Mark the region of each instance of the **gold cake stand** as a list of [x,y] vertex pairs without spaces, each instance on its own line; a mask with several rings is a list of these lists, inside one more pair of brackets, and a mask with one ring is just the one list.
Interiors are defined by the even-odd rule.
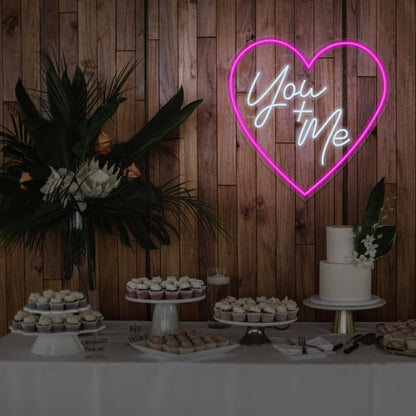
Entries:
[[304,300],[303,302],[305,306],[315,309],[335,311],[335,316],[332,329],[332,333],[343,334],[351,334],[355,333],[355,327],[352,312],[354,311],[375,309],[384,306],[386,302],[385,300],[373,295],[369,301],[355,302],[332,302],[321,300],[318,295],[315,295],[310,298]]
[[213,318],[219,322],[234,326],[246,327],[246,332],[242,339],[239,341],[240,345],[249,346],[261,346],[268,345],[272,342],[266,335],[264,331],[266,328],[275,327],[282,327],[287,328],[289,325],[297,320],[297,318],[290,320],[278,322],[279,321],[274,321],[270,323],[256,322],[257,323],[249,322],[239,322],[227,320],[220,319],[220,318],[215,317]]

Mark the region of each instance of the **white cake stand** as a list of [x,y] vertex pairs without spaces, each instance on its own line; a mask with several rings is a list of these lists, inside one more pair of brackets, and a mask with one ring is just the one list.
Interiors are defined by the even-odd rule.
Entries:
[[384,306],[386,302],[385,300],[378,297],[379,296],[372,295],[371,299],[367,301],[349,302],[332,302],[320,299],[319,295],[315,295],[310,298],[304,300],[303,302],[305,306],[315,309],[322,310],[336,311],[335,318],[333,324],[332,332],[340,334],[351,334],[355,332],[354,323],[352,312],[354,311],[375,309]]
[[10,327],[12,333],[21,334],[25,336],[35,336],[36,339],[31,349],[32,354],[54,356],[76,354],[85,352],[84,348],[78,337],[78,335],[98,332],[105,328],[105,325],[101,325],[100,327],[93,329],[74,331],[52,332],[48,333],[30,332],[25,332],[21,330],[17,330]]
[[[10,327],[12,333],[17,333],[26,336],[35,336],[36,339],[31,349],[32,354],[54,356],[76,354],[85,352],[84,348],[78,337],[79,334],[84,334],[98,332],[106,327],[102,324],[100,327],[88,330],[68,331],[44,333],[34,332],[25,332],[21,330],[17,330]],[[50,310],[44,311],[36,309],[32,309],[27,306],[23,308],[27,312],[38,315],[51,317],[58,316],[64,317],[88,310],[92,307],[88,305],[84,307],[73,309],[65,309],[61,311],[52,311]]]
[[177,313],[176,304],[181,304],[197,302],[204,300],[206,297],[205,295],[198,297],[186,299],[182,299],[168,300],[164,299],[160,300],[142,299],[134,298],[127,295],[125,297],[127,301],[148,304],[156,304],[153,315],[151,335],[157,335],[161,336],[170,333],[175,332],[179,327],[179,322]]
[[219,322],[235,326],[239,326],[247,328],[246,332],[242,339],[238,342],[242,345],[249,346],[258,346],[269,345],[272,341],[264,334],[264,329],[270,327],[286,327],[297,320],[297,318],[291,320],[283,321],[274,321],[270,323],[256,322],[240,322],[229,320],[225,320],[215,317],[213,318]]

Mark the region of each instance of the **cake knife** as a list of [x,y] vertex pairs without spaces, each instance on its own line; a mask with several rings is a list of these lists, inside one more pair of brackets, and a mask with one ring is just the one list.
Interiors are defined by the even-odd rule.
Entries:
[[352,337],[345,341],[345,342],[337,344],[333,347],[333,351],[336,351],[347,345],[352,342],[353,342],[362,336],[362,334],[361,333],[357,333]]
[[353,345],[343,351],[347,354],[350,353],[356,349],[361,345],[371,345],[375,343],[376,341],[376,337],[375,333],[367,333],[361,337],[356,340]]

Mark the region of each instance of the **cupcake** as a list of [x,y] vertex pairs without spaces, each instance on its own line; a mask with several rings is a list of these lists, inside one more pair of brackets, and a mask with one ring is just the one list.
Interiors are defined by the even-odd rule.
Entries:
[[203,289],[204,283],[202,280],[196,279],[190,283],[190,285],[192,289],[192,296],[195,298],[203,296]]
[[22,330],[25,332],[35,332],[36,330],[36,319],[34,315],[31,314],[24,317],[22,324]]
[[164,291],[166,287],[166,286],[170,284],[167,280],[163,280],[160,284],[161,287]]
[[97,311],[91,311],[90,313],[94,315],[97,319],[97,325],[99,328],[102,324],[104,320],[104,318],[101,312]]
[[261,318],[262,322],[266,323],[270,323],[274,321],[276,312],[275,308],[272,305],[266,304],[263,309],[262,312]]
[[174,300],[178,299],[179,291],[175,284],[169,283],[166,285],[165,292],[165,298],[168,300]]
[[49,302],[50,310],[53,311],[60,311],[64,310],[65,306],[65,304],[62,298],[60,297],[53,297]]
[[241,306],[237,306],[237,305],[233,307],[232,312],[232,317],[233,321],[240,322],[241,322],[245,321],[246,317],[246,313],[243,307]]
[[149,347],[156,350],[162,350],[163,341],[161,337],[159,336],[151,336],[149,339]]
[[65,330],[68,331],[79,331],[79,330],[81,326],[81,317],[78,315],[70,315],[72,316],[68,316],[65,321]]
[[150,299],[155,300],[159,300],[163,299],[164,292],[159,284],[155,283],[150,286],[149,293]]
[[87,301],[83,293],[81,292],[73,292],[72,294],[78,302],[78,308],[83,308],[87,306]]
[[174,283],[178,281],[177,280],[176,276],[168,276],[166,279],[166,281],[172,284],[176,284]]
[[190,283],[191,280],[189,276],[183,276],[179,278],[179,283]]
[[55,317],[51,317],[52,328],[52,332],[61,332],[63,331],[65,327],[64,320],[61,316],[57,316]]
[[261,296],[256,298],[256,301],[258,304],[262,303],[266,303],[267,302],[267,298],[265,296]]
[[221,302],[217,302],[214,307],[214,316],[218,318],[221,318],[221,307],[222,303]]
[[42,294],[42,296],[48,299],[49,300],[55,296],[55,291],[54,291],[50,289],[48,290],[44,290]]
[[157,276],[155,277],[154,277],[151,279],[152,283],[159,284],[160,286],[160,284],[163,280],[161,276]]
[[63,296],[61,297],[67,296],[71,294],[71,291],[67,289],[63,289],[65,290],[61,290],[59,293]]
[[223,320],[232,320],[232,308],[230,304],[225,302],[223,302],[220,307],[221,309],[220,314],[220,318]]
[[257,305],[251,305],[249,309],[247,314],[247,318],[248,322],[259,322],[261,318],[261,308]]
[[21,310],[17,312],[12,322],[12,326],[14,330],[22,330],[22,324],[24,320],[25,317],[28,316],[28,313],[24,311]]
[[287,311],[287,320],[291,320],[296,318],[298,310],[299,310],[295,301],[285,298],[282,302],[286,307]]
[[38,298],[41,296],[39,293],[31,293],[28,300],[28,307],[31,309],[36,309],[37,307],[36,303]]
[[65,309],[69,310],[73,310],[78,308],[79,304],[79,301],[71,294],[66,296],[63,299],[65,303]]
[[127,290],[127,295],[131,297],[132,298],[137,298],[137,283],[134,282],[130,280],[130,282],[127,282],[126,288]]
[[88,330],[97,328],[97,318],[94,314],[90,313],[87,313],[82,316],[82,327],[84,330]]
[[192,298],[192,295],[193,291],[190,285],[191,284],[187,282],[183,282],[179,287],[179,297],[182,299],[188,299]]
[[150,295],[149,294],[149,285],[145,283],[139,283],[140,284],[137,284],[136,295],[138,299],[148,299]]
[[43,311],[47,311],[50,310],[49,301],[49,299],[43,296],[39,296],[36,302],[36,306],[37,310]]
[[287,309],[285,305],[283,304],[282,304],[276,307],[276,316],[275,314],[276,321],[282,322],[287,320]]
[[216,338],[216,342],[218,347],[224,347],[228,345],[229,345],[229,339],[227,337],[223,336],[217,336]]
[[50,318],[49,317],[41,316],[39,319],[38,323],[36,325],[37,331],[40,333],[50,333],[52,330],[52,323]]

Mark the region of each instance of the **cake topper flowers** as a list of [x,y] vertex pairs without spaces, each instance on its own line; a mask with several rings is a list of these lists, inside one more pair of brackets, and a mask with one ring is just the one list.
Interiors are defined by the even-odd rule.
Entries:
[[[375,186],[370,194],[365,211],[362,225],[359,228],[356,223],[353,228],[354,238],[354,253],[346,260],[351,261],[359,267],[374,267],[374,262],[381,257],[388,254],[391,250],[394,244],[396,235],[396,227],[391,225],[380,225],[381,221],[387,218],[386,208],[384,176]],[[395,196],[390,197],[395,199]]]
[[107,84],[93,77],[87,80],[83,71],[77,66],[72,80],[68,77],[67,65],[43,52],[41,56],[42,72],[46,87],[46,99],[37,93],[42,112],[37,107],[19,79],[15,89],[19,110],[18,118],[12,117],[12,129],[4,128],[0,132],[4,162],[0,167],[0,241],[2,248],[9,249],[22,240],[27,247],[42,251],[44,238],[50,228],[56,230],[62,236],[63,274],[65,279],[70,279],[75,266],[80,270],[81,260],[85,258],[87,264],[89,288],[95,289],[95,230],[118,234],[122,244],[130,247],[132,239],[143,249],[156,249],[156,243],[170,245],[172,233],[179,237],[178,227],[169,220],[168,211],[183,224],[188,225],[187,214],[197,218],[200,225],[210,232],[223,231],[223,227],[212,209],[175,178],[160,186],[153,185],[139,169],[145,172],[147,153],[163,142],[178,138],[174,132],[193,112],[201,101],[195,101],[183,107],[183,89],[178,91],[143,128],[126,141],[117,144],[103,129],[105,125],[115,114],[120,104],[125,101],[123,88],[127,79],[135,71],[136,63],[129,64]]

